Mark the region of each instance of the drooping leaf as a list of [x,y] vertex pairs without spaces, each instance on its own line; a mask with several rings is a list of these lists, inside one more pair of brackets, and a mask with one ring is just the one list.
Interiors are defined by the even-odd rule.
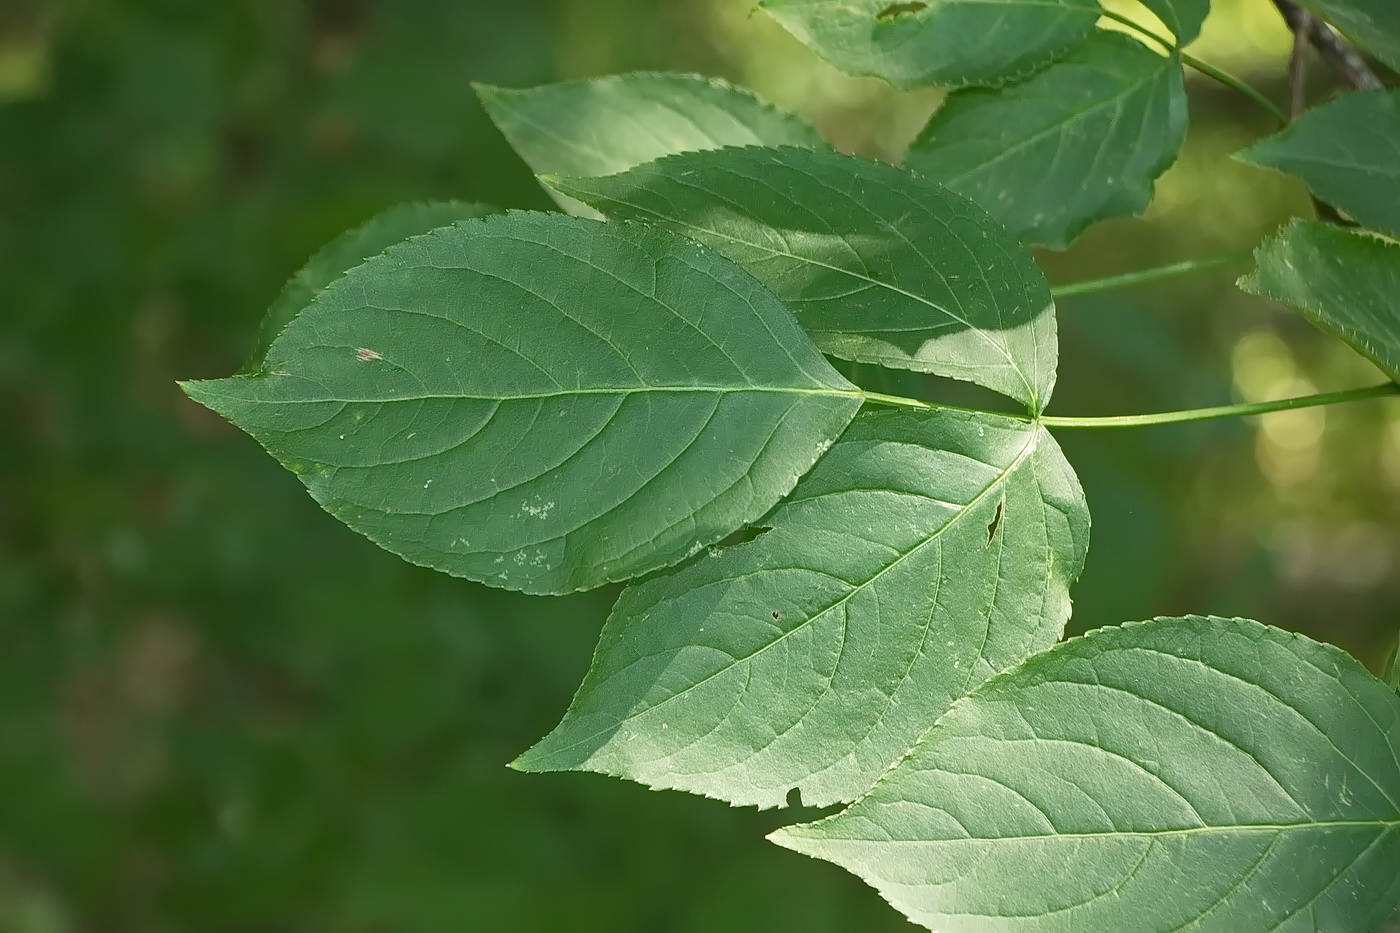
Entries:
[[891,166],[828,151],[748,148],[676,155],[608,178],[554,180],[550,183],[608,215],[660,224],[703,242],[744,266],[789,306],[823,351],[841,358],[971,380],[1042,411],[1053,389],[1057,356],[1054,310],[1047,283],[1028,253],[980,208],[946,189]]
[[[762,145],[826,146],[820,135],[805,121],[721,80],[686,74],[636,73],[515,90],[477,84],[477,93],[489,115],[518,153],[535,172],[586,177],[609,175],[672,153],[729,146]],[[592,215],[578,203],[552,193],[567,211]]]
[[1130,625],[1071,640],[994,679],[954,705],[911,753],[856,804],[830,819],[780,830],[771,837],[781,845],[843,865],[872,884],[901,911],[930,929],[1153,932],[1185,929],[1237,933],[1278,930],[1371,930],[1395,907],[1400,890],[1400,697],[1339,649],[1248,621],[1193,617]]
[[1182,69],[1176,56],[1163,57],[1121,33],[1099,32],[1060,60],[1024,82],[1002,90],[968,89],[951,93],[906,155],[906,166],[973,199],[1024,241],[1063,249],[1094,220],[1138,214],[1150,203],[1155,179],[1175,161],[1188,123]]
[[1282,131],[1236,154],[1240,159],[1300,177],[1318,198],[1343,210],[1364,225],[1400,237],[1400,89],[1347,94],[1303,114]]
[[1323,17],[1362,47],[1393,69],[1400,71],[1400,5],[1392,0],[1297,0],[1301,5]]
[[888,0],[762,0],[760,6],[818,55],[846,74],[877,76],[900,88],[936,85],[996,84],[1018,77],[1047,62],[1086,36],[1102,11],[1096,0],[932,0],[916,3],[893,3]]
[[409,238],[458,221],[500,213],[500,209],[485,204],[450,201],[446,202],[408,203],[390,208],[360,226],[341,235],[322,248],[286,284],[263,320],[256,348],[242,372],[251,373],[259,369],[271,344],[281,330],[327,286],[346,271],[395,244]]
[[186,392],[250,433],[301,478],[317,501],[348,525],[408,560],[488,584],[535,593],[562,593],[623,579],[673,563],[763,514],[786,493],[854,416],[861,394],[830,367],[782,305],[742,270],[713,251],[664,231],[543,214],[517,213],[445,227],[392,248],[335,281],[274,340],[261,375],[185,384]]
[[1256,251],[1257,270],[1238,281],[1243,291],[1269,298],[1299,311],[1320,329],[1339,337],[1374,362],[1392,380],[1400,383],[1400,244],[1328,224],[1296,219]]
[[766,534],[624,591],[601,637],[591,670],[561,725],[516,763],[525,770],[592,770],[756,806],[780,806],[795,786],[807,805],[853,800],[899,757],[952,701],[995,673],[1054,643],[1070,614],[1068,587],[1079,573],[1087,546],[1089,517],[1078,482],[1050,435],[1031,423],[985,414],[898,411],[861,416],[784,503],[762,521]]
[[1177,39],[1177,47],[1183,47],[1189,44],[1199,36],[1201,27],[1210,11],[1210,0],[1140,0],[1143,4],[1163,22]]

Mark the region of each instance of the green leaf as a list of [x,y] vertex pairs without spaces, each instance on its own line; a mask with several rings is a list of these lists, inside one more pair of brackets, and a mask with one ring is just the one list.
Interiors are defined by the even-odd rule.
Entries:
[[748,148],[673,156],[608,178],[552,180],[553,185],[612,216],[659,224],[701,241],[742,265],[792,308],[822,350],[839,358],[972,380],[1042,411],[1052,392],[1057,356],[1054,310],[1047,283],[1031,257],[975,204],[937,185],[890,166],[827,151]]
[[906,158],[907,167],[972,198],[1026,242],[1064,248],[1094,220],[1142,213],[1152,198],[1154,180],[1175,161],[1188,123],[1182,71],[1178,58],[1160,56],[1132,38],[1113,32],[1099,32],[1060,60],[1023,83],[1001,90],[969,89],[952,93],[916,140]]
[[1400,244],[1324,223],[1295,220],[1256,251],[1257,270],[1238,281],[1243,291],[1273,299],[1302,313],[1317,327],[1339,337],[1375,363],[1393,381],[1400,382]]
[[301,477],[315,499],[348,525],[410,561],[496,586],[536,593],[564,593],[635,576],[680,560],[769,510],[852,419],[862,396],[822,358],[783,306],[729,260],[676,235],[628,224],[604,224],[553,214],[515,213],[440,229],[397,246],[351,271],[327,288],[273,343],[261,375],[185,384],[188,394],[232,420]]
[[1199,36],[1201,27],[1210,11],[1210,0],[1141,0],[1142,4],[1146,7],[1163,22],[1177,39],[1176,46],[1181,47],[1188,45]]
[[1065,643],[988,682],[957,704],[867,796],[835,817],[778,831],[771,838],[781,845],[842,865],[862,877],[916,922],[938,930],[1111,931],[1140,933],[1186,929],[1227,933],[1278,930],[1373,930],[1400,898],[1400,698],[1341,650],[1250,621],[1192,617],[1110,628]]
[[1316,197],[1345,211],[1362,224],[1395,235],[1400,235],[1400,89],[1347,94],[1306,112],[1279,133],[1237,153],[1237,159],[1268,167],[1302,178]]
[[889,0],[762,0],[759,5],[797,38],[838,69],[848,74],[880,77],[899,88],[939,85],[994,84],[1020,76],[1047,62],[1087,35],[1103,10],[1092,0],[930,0],[918,3],[896,3]]
[[501,209],[482,204],[449,201],[424,203],[408,203],[389,208],[359,227],[342,234],[321,249],[288,281],[264,318],[254,352],[242,371],[249,374],[258,371],[272,342],[291,320],[334,280],[355,266],[401,241],[459,221],[499,213]]
[[1081,571],[1090,521],[1079,483],[1048,432],[1033,424],[988,414],[896,411],[862,416],[763,524],[771,531],[625,591],[604,630],[589,674],[562,723],[516,763],[525,770],[591,770],[630,778],[658,788],[677,788],[745,805],[780,806],[795,786],[808,806],[850,800],[870,786],[952,702],[991,675],[1054,643],[1070,614],[1069,586]]
[[1392,0],[1297,0],[1300,4],[1321,16],[1391,68],[1400,71],[1400,4]]
[[[586,177],[609,175],[672,153],[745,145],[785,145],[826,147],[822,138],[807,122],[719,79],[680,74],[636,73],[516,90],[477,85],[477,93],[489,115],[522,158],[535,172]],[[561,205],[572,213],[587,213],[578,202],[555,195]]]

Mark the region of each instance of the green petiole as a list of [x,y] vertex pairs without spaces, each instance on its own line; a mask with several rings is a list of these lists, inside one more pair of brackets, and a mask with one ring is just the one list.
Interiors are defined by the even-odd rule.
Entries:
[[1400,395],[1400,384],[1387,383],[1362,388],[1255,403],[1245,403],[1204,408],[1134,415],[1091,417],[1006,415],[999,413],[941,405],[905,397],[863,392],[862,396],[866,402],[927,410],[944,409],[994,414],[1058,428],[1119,428],[1184,423],[1232,417],[1254,416],[1274,412],[1344,403],[1354,401]]

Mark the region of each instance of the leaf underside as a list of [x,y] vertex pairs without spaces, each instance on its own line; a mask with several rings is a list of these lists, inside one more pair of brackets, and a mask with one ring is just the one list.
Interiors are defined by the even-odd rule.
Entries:
[[[752,93],[717,79],[685,74],[632,73],[517,90],[478,85],[476,89],[485,109],[515,150],[536,173],[587,177],[607,175],[677,152],[747,145],[784,145],[825,147],[823,138],[805,121],[764,101]],[[567,211],[593,216],[581,203],[550,192]]]
[[1054,643],[1070,613],[1069,584],[1078,576],[1087,546],[1089,517],[1078,482],[1051,437],[1039,426],[987,414],[894,411],[861,416],[784,503],[763,520],[764,535],[625,590],[604,630],[592,667],[563,722],[515,764],[525,770],[592,770],[759,807],[781,806],[794,786],[805,804],[822,806],[856,798],[954,701],[987,677]]
[[843,865],[875,886],[901,911],[932,930],[1151,932],[1188,929],[1225,933],[1373,929],[1400,901],[1400,697],[1339,649],[1247,621],[1190,617],[1107,629],[1064,643],[988,683],[956,705],[866,797],[835,817],[778,831],[772,838],[781,845]]
[[952,92],[905,156],[907,167],[973,199],[1026,243],[1064,248],[1094,220],[1140,214],[1151,201],[1155,181],[1177,158],[1188,122],[1182,70],[1177,57],[1162,57],[1126,35],[1099,31],[1060,60],[1024,82],[998,91],[975,88]]
[[833,152],[790,148],[726,149],[673,156],[606,178],[555,180],[553,185],[610,216],[657,224],[703,242],[743,266],[789,306],[823,352],[840,358],[970,380],[1022,402],[1034,411],[1042,411],[1053,390],[1057,357],[1054,310],[1047,282],[1029,254],[981,209],[955,193],[891,166]]
[[334,280],[356,265],[404,240],[459,221],[500,213],[501,209],[477,203],[449,201],[445,202],[409,203],[395,206],[377,215],[359,227],[344,233],[323,247],[286,284],[264,318],[255,349],[242,373],[258,372],[272,342],[291,320]]
[[1020,76],[1047,62],[1087,35],[1102,11],[1092,0],[928,0],[900,13],[888,0],[762,0],[760,7],[825,60],[847,74],[877,76],[900,88],[940,85],[997,84]]
[[1400,382],[1400,244],[1320,222],[1295,220],[1256,251],[1257,271],[1239,280],[1240,287],[1247,292],[1275,300],[1302,313],[1317,327],[1340,338],[1375,363],[1393,381]]
[[185,384],[186,392],[251,434],[301,478],[317,501],[348,525],[410,561],[488,584],[535,593],[564,593],[635,576],[681,560],[769,510],[841,432],[860,406],[860,393],[831,368],[781,304],[733,263],[699,245],[663,231],[542,214],[515,213],[443,228],[395,247],[337,279],[283,331],[268,351],[264,374]]
[[1282,131],[1238,153],[1240,160],[1269,167],[1301,178],[1318,198],[1350,214],[1362,225],[1400,237],[1400,89],[1346,94],[1328,103],[1305,112]]

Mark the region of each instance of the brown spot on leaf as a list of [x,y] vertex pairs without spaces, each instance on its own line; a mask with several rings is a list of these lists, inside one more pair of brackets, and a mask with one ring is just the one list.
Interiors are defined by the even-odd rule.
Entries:
[[360,361],[365,362],[382,360],[383,358],[379,353],[371,349],[365,348],[360,348],[356,350],[356,358]]

